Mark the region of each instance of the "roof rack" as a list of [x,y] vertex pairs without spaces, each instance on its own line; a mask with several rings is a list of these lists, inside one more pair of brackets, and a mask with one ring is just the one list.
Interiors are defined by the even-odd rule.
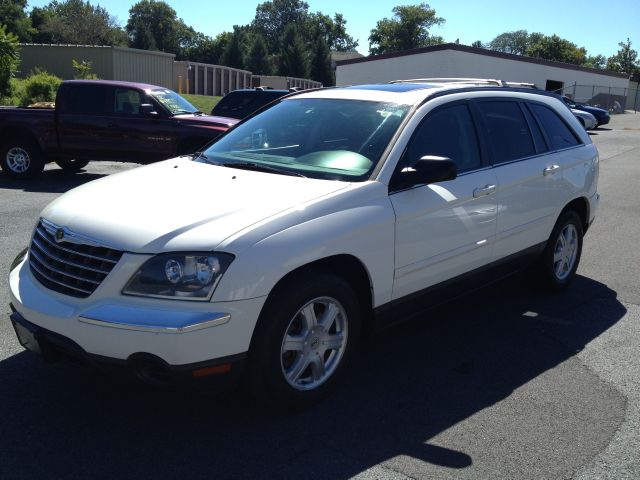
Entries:
[[486,85],[501,86],[505,83],[500,80],[494,79],[466,78],[419,78],[417,79],[396,80],[389,82],[393,84],[400,83],[438,83],[461,84]]
[[497,86],[519,88],[530,88],[535,89],[539,88],[533,83],[519,82],[508,82],[503,80],[495,79],[467,78],[420,78],[418,79],[396,80],[389,82],[393,84],[400,83],[441,83],[461,85],[493,86]]

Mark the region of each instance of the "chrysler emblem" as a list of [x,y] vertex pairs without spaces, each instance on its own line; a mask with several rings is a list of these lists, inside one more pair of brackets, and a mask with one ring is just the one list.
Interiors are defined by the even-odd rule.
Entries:
[[65,234],[64,229],[61,228],[57,230],[55,234],[55,239],[58,243],[63,241],[65,236]]

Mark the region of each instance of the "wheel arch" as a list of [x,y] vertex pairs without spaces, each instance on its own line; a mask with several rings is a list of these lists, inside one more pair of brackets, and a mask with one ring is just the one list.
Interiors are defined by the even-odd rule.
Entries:
[[585,234],[589,227],[589,203],[586,197],[579,197],[574,199],[565,206],[558,216],[559,219],[566,211],[570,210],[574,210],[579,216],[582,222],[583,230]]
[[328,273],[336,275],[344,279],[354,290],[361,308],[363,333],[368,333],[372,327],[373,311],[373,285],[369,272],[363,262],[352,254],[338,254],[310,262],[294,269],[287,273],[279,279],[269,293],[261,311],[258,323],[254,329],[250,344],[250,351],[252,350],[257,333],[260,329],[260,324],[264,322],[263,313],[267,310],[269,305],[284,289],[288,283],[293,282],[299,277],[315,273]]
[[38,138],[30,129],[23,127],[16,126],[12,126],[0,129],[0,147],[4,147],[7,142],[11,139],[26,139],[32,141],[39,147],[42,152],[43,146]]

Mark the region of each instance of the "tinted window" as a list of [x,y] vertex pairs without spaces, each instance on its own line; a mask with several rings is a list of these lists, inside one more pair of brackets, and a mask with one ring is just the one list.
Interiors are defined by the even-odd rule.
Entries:
[[536,150],[539,153],[545,152],[549,150],[549,149],[544,138],[537,121],[534,118],[528,109],[529,108],[523,108],[524,113],[531,130]]
[[211,113],[213,115],[223,116],[240,119],[244,118],[265,105],[287,94],[287,91],[270,91],[249,91],[231,92],[221,99],[214,107]]
[[141,95],[139,91],[132,89],[115,89],[114,102],[114,113],[118,115],[140,115],[140,107],[142,103]]
[[478,107],[484,118],[488,136],[488,140],[494,154],[494,163],[503,163],[535,155],[535,150],[532,137],[522,111],[518,103],[510,101],[477,102]]
[[574,134],[558,115],[558,114],[548,107],[538,104],[532,104],[531,107],[538,118],[551,144],[552,149],[556,150],[566,148],[580,144]]
[[72,85],[65,88],[63,97],[62,108],[62,113],[104,115],[107,111],[107,88],[99,85]]
[[468,109],[467,105],[457,105],[438,110],[430,114],[418,127],[412,139],[405,156],[408,166],[423,156],[430,155],[448,157],[456,163],[459,172],[469,171],[481,167],[481,161],[475,128]]

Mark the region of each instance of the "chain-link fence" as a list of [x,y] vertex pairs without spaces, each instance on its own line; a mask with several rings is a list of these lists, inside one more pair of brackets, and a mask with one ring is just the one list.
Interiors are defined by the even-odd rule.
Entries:
[[575,102],[587,104],[605,109],[612,113],[622,113],[626,110],[630,110],[636,112],[640,111],[640,88],[623,88],[588,85],[576,85],[565,86],[564,88],[555,92],[570,98]]

